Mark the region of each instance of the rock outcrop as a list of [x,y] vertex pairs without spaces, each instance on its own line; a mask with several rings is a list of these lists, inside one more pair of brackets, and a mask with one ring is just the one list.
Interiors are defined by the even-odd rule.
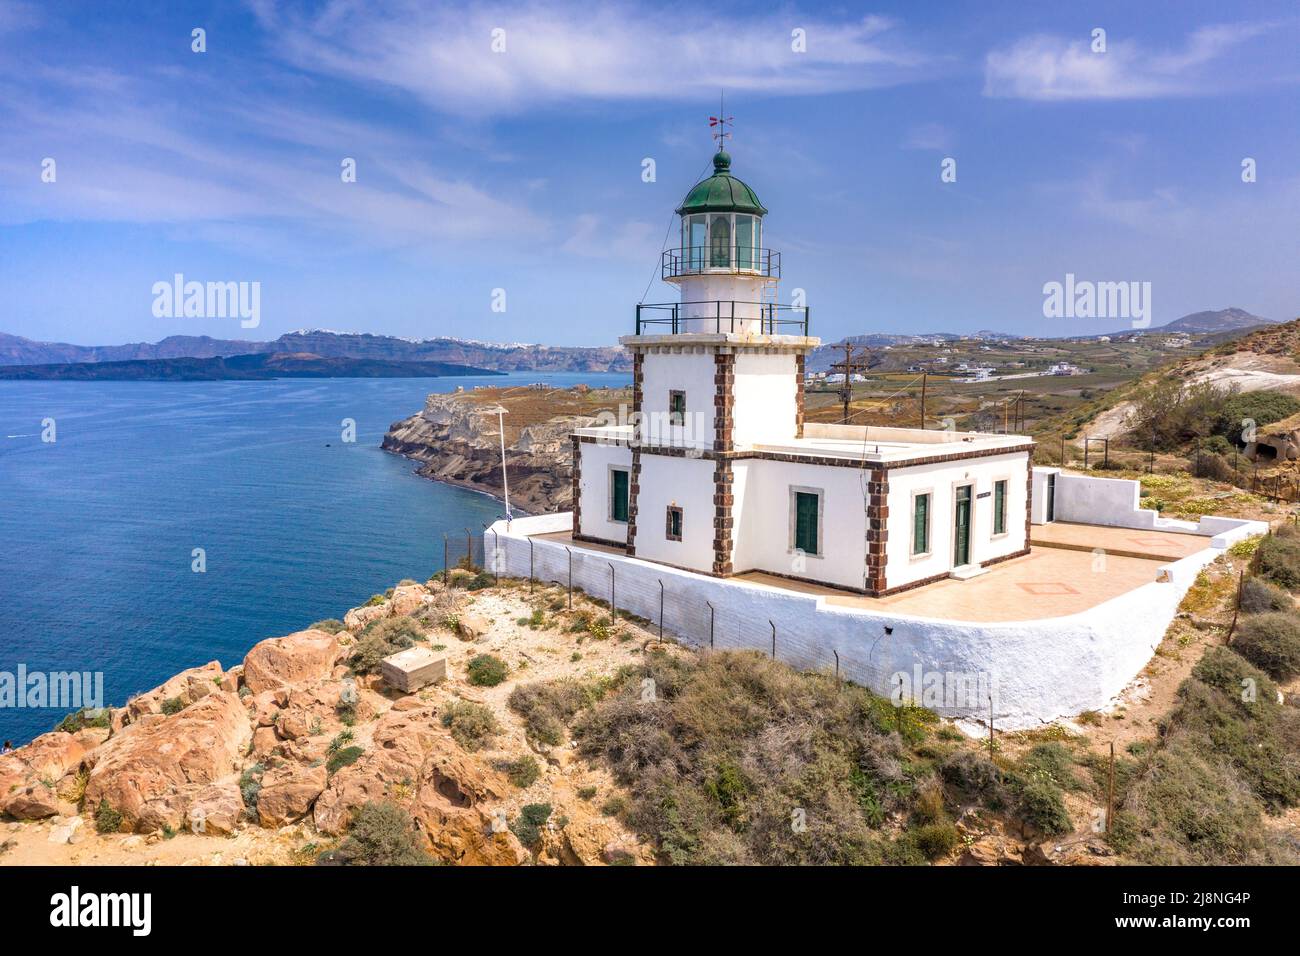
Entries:
[[[425,477],[467,487],[498,497],[502,496],[500,439],[495,404],[477,400],[470,394],[429,394],[424,411],[391,425],[380,447],[422,463],[417,473]],[[571,505],[572,454],[570,436],[574,429],[599,423],[596,417],[559,414],[544,421],[524,426],[507,444],[506,455],[512,508],[518,512],[536,514],[567,510]],[[559,390],[537,389],[539,403],[547,401],[548,393],[564,394]],[[557,409],[568,403],[555,401]]]

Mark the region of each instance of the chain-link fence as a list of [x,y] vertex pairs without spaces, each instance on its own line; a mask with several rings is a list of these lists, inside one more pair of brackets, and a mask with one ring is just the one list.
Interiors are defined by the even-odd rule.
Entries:
[[[577,546],[545,538],[498,534],[489,529],[485,537],[486,572],[495,576],[525,579],[538,588],[556,584],[575,596],[584,594],[601,608],[602,619],[632,619],[652,634],[702,649],[758,651],[798,669],[823,673],[855,682],[883,695],[898,691],[900,670],[908,676],[904,696],[911,699],[912,665],[910,651],[903,662],[891,626],[883,621],[863,620],[851,614],[838,615],[842,626],[828,629],[824,615],[815,611],[816,595],[792,592],[774,597],[767,589],[721,588],[711,581],[697,582],[680,573],[630,563],[619,553],[604,554],[590,545]],[[949,713],[987,716],[988,696],[997,689],[984,686],[993,679],[954,661],[950,671],[972,681],[968,704],[943,708]]]

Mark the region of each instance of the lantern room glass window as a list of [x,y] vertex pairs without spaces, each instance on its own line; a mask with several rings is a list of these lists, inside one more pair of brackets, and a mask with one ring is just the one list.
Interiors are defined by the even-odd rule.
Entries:
[[762,218],[754,215],[715,213],[683,215],[681,225],[681,259],[679,268],[683,271],[694,272],[715,268],[763,271],[762,234]]
[[724,268],[731,266],[732,256],[732,235],[730,221],[731,217],[726,215],[715,215],[710,223],[709,242],[709,266],[715,268]]

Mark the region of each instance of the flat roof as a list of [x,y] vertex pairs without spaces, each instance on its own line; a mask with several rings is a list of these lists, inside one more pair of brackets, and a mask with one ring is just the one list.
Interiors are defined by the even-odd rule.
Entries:
[[[777,443],[737,444],[736,450],[817,457],[841,461],[848,460],[887,464],[948,455],[994,454],[1003,449],[1010,452],[1034,443],[1032,437],[1019,435],[896,428],[873,426],[805,423],[804,436]],[[628,424],[574,429],[573,435],[622,443],[635,438],[635,426]]]

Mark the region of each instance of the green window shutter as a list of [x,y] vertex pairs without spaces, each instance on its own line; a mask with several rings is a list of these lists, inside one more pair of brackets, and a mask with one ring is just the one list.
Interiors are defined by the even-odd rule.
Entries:
[[818,554],[818,512],[819,498],[817,494],[796,492],[795,511],[796,509],[795,548],[807,554]]
[[628,481],[629,477],[628,472],[620,470],[611,471],[613,484],[612,493],[612,520],[624,522],[628,520],[628,496],[629,492]]
[[914,512],[913,545],[912,550],[914,554],[925,554],[928,550],[929,501],[931,497],[927,494],[915,496],[914,503]]
[[999,534],[1006,533],[1006,489],[1007,483],[1004,479],[994,483],[994,533]]

